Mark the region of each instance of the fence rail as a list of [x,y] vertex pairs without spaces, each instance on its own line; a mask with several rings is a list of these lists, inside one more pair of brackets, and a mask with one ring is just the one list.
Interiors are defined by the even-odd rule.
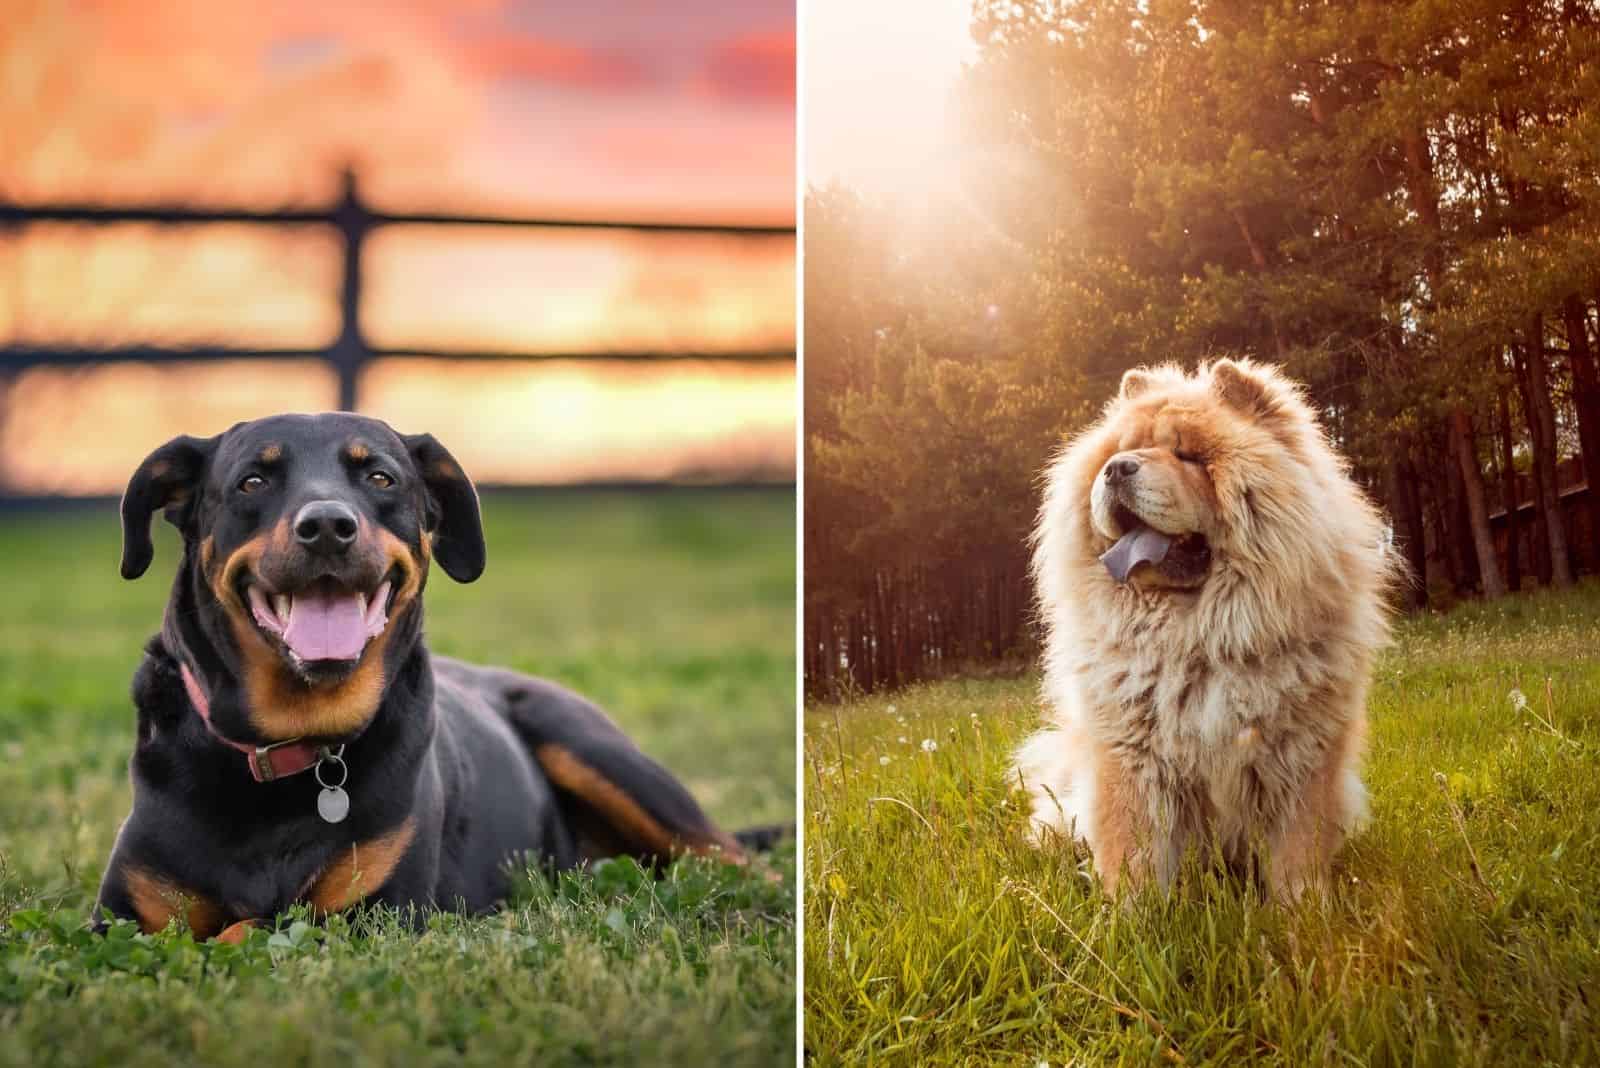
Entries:
[[[40,365],[81,366],[120,362],[166,363],[221,359],[300,360],[329,358],[327,347],[295,348],[236,348],[224,346],[160,346],[138,345],[101,348],[19,345],[0,348],[0,371],[18,371]],[[408,360],[437,359],[462,362],[508,362],[596,361],[632,363],[716,362],[755,364],[794,362],[793,349],[708,351],[654,351],[510,352],[491,350],[474,351],[427,347],[392,348],[367,346],[365,360],[390,359]]]
[[342,238],[339,329],[331,345],[307,348],[257,348],[222,345],[170,346],[139,344],[100,348],[65,345],[16,344],[0,347],[0,372],[15,372],[42,365],[73,366],[132,361],[155,363],[225,359],[273,360],[318,359],[331,363],[339,378],[338,408],[355,409],[361,372],[373,360],[422,358],[464,361],[533,361],[578,360],[640,363],[694,361],[758,364],[794,361],[794,349],[702,352],[652,351],[549,352],[437,349],[418,346],[387,348],[371,345],[362,330],[363,249],[372,230],[391,225],[516,228],[530,230],[577,230],[726,237],[747,240],[794,240],[794,226],[736,225],[550,217],[518,217],[429,212],[397,213],[374,210],[362,198],[354,172],[344,171],[338,200],[327,208],[263,211],[171,205],[19,204],[0,200],[0,233],[38,223],[55,222],[91,226],[136,223],[176,226],[239,224],[273,227],[319,225],[335,228]]

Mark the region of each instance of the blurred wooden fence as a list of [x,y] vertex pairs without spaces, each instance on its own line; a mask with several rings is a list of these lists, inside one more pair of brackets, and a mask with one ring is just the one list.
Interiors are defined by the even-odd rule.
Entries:
[[135,344],[101,348],[17,343],[0,347],[0,374],[12,374],[40,365],[69,366],[122,362],[167,363],[229,359],[266,360],[319,359],[331,364],[339,379],[338,408],[355,410],[362,369],[374,360],[419,358],[464,361],[538,361],[573,360],[632,363],[708,361],[747,365],[795,361],[795,349],[690,352],[665,351],[536,352],[451,350],[446,348],[386,348],[373,345],[362,330],[363,252],[368,237],[380,227],[402,225],[625,232],[794,241],[793,226],[745,226],[594,219],[511,217],[442,213],[391,213],[373,209],[362,198],[354,172],[345,171],[339,200],[327,208],[262,211],[198,208],[173,205],[111,206],[88,204],[18,204],[0,200],[0,235],[36,223],[64,223],[90,226],[135,223],[181,226],[240,224],[268,227],[318,225],[330,227],[340,234],[342,258],[338,332],[329,346],[313,348],[247,348],[216,344],[185,346]]

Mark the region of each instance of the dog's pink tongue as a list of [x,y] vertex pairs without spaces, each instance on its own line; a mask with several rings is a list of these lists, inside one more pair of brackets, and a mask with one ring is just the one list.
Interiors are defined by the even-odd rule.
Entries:
[[1142,526],[1123,536],[1099,558],[1113,578],[1120,583],[1125,582],[1133,569],[1142,563],[1160,564],[1174,541],[1173,537],[1147,526]]
[[358,593],[330,594],[306,591],[292,596],[289,616],[281,639],[301,660],[351,660],[359,657],[367,641],[367,630]]

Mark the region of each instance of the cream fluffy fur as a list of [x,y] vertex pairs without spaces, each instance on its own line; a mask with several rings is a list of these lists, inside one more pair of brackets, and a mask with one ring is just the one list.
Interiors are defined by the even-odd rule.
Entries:
[[[1367,809],[1358,771],[1372,658],[1388,633],[1383,593],[1396,574],[1395,554],[1380,548],[1382,522],[1327,441],[1298,387],[1266,365],[1224,359],[1188,375],[1174,365],[1130,372],[1100,421],[1070,443],[1052,464],[1036,531],[1035,574],[1046,640],[1044,694],[1050,724],[1021,746],[1015,766],[1031,794],[1035,828],[1074,834],[1087,842],[1104,885],[1113,892],[1121,880],[1171,882],[1186,848],[1218,845],[1231,864],[1242,864],[1264,846],[1266,880],[1275,897],[1291,898],[1326,878],[1334,851]],[[1128,513],[1170,535],[1204,535],[1212,552],[1209,567],[1199,582],[1168,582],[1147,563],[1118,585],[1097,558],[1120,536]],[[1105,469],[1112,458],[1137,461],[1137,474],[1111,488]]]

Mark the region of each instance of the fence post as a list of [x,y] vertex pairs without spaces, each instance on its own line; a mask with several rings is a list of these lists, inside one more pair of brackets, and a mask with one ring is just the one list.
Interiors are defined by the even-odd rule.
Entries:
[[355,173],[347,168],[341,175],[341,196],[333,214],[333,221],[343,240],[339,333],[329,355],[339,378],[338,408],[345,411],[355,411],[360,372],[372,356],[361,326],[362,262],[364,241],[372,225],[372,216],[361,200]]
[[[23,319],[22,266],[23,260],[21,249],[26,218],[26,212],[0,198],[0,241],[15,242],[11,251],[12,273],[12,283],[7,289],[5,296],[12,306],[11,325],[6,343],[13,345],[22,343],[24,327]],[[6,374],[0,371],[0,391],[7,391],[19,374]],[[7,406],[0,406],[0,431],[4,430]]]

